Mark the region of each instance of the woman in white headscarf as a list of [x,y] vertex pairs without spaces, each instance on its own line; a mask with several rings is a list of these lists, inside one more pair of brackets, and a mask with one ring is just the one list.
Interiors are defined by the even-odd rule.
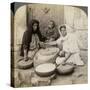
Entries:
[[78,40],[76,36],[74,35],[76,34],[71,33],[67,33],[67,26],[65,25],[63,25],[59,27],[59,32],[61,37],[56,40],[57,41],[47,43],[45,44],[52,45],[56,45],[54,44],[58,45],[58,46],[60,49],[59,55],[56,59],[56,64],[58,65],[64,63],[62,64],[67,63],[71,63],[77,65],[84,65],[84,64],[80,57],[80,51],[78,45]]

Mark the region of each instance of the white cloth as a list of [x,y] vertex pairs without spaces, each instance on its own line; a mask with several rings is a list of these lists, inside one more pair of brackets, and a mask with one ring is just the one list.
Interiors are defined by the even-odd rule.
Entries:
[[[80,52],[79,54],[80,51],[78,46],[78,42],[76,36],[75,35],[71,33],[72,34],[68,34],[64,37],[59,38],[57,41],[58,46],[62,44],[63,44],[63,51],[67,52],[68,54],[68,52],[72,54],[67,61],[68,63],[72,63],[78,65],[83,65],[84,64],[80,57]],[[59,57],[55,60],[60,60],[60,63],[61,63],[61,61],[60,57]],[[58,62],[59,62],[59,61],[56,61]],[[63,58],[63,60],[64,60],[64,59]]]
[[33,59],[38,50],[39,46],[39,42],[40,42],[37,34],[33,34],[32,36],[32,40],[30,44],[30,49],[28,53],[28,56],[32,59]]
[[37,34],[33,34],[32,36],[32,40],[30,44],[30,48],[31,50],[35,49],[39,47],[39,42],[40,42]]
[[63,44],[63,50],[66,52],[75,53],[80,51],[78,45],[77,39],[74,34],[68,34],[64,37],[60,37],[57,41],[58,46],[59,45]]

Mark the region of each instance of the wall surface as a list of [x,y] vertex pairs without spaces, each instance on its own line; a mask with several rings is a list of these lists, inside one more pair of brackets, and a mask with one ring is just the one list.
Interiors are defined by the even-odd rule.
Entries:
[[64,20],[65,24],[67,24],[70,28],[69,27],[68,32],[75,32],[76,36],[77,38],[78,36],[80,46],[81,48],[86,49],[88,48],[88,17],[86,13],[81,9],[77,7],[68,6],[64,6]]
[[25,5],[21,7],[16,11],[14,18],[14,41],[16,51],[18,48],[17,46],[19,46],[21,44],[22,40],[22,38],[23,34],[27,27],[26,26],[26,5]]
[[[41,4],[34,4],[30,5],[29,3],[28,8],[31,10],[29,11],[30,15],[29,17],[31,17],[31,18],[39,20],[40,24],[40,29],[42,32],[42,33],[46,32],[44,31],[48,24],[49,20],[54,20],[57,26],[63,24],[64,22],[64,6],[59,5],[61,6],[55,5]],[[31,14],[32,12],[32,16]]]

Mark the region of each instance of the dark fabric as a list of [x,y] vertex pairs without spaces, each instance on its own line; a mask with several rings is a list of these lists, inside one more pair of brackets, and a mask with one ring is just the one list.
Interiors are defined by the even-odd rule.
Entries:
[[[39,38],[40,41],[45,41],[45,39],[41,34],[40,30],[39,29],[39,22],[36,20],[32,20],[29,24],[27,29],[24,33],[23,35],[21,48],[20,52],[20,56],[24,56],[24,49],[27,49],[29,51],[30,44],[32,39],[32,34],[37,34]],[[36,31],[34,33],[33,28],[33,24],[36,23],[38,24],[38,27]]]
[[21,48],[20,56],[24,56],[24,49],[30,50],[29,49],[29,48],[31,40],[31,33],[29,31],[25,31],[23,35]]
[[47,39],[49,39],[54,38],[52,39],[57,40],[60,36],[60,35],[56,27],[52,28],[53,29],[48,28],[46,29],[46,33]]

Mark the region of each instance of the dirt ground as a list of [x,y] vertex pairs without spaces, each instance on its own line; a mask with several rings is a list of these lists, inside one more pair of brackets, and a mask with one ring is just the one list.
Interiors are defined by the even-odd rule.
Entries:
[[[84,66],[80,66],[76,67],[74,72],[72,74],[68,75],[62,75],[56,74],[56,78],[51,81],[50,85],[64,85],[79,84],[84,84],[88,83],[88,58],[87,54],[88,56],[88,51],[86,50],[82,50],[81,53],[81,59],[84,61],[85,65]],[[20,58],[18,52],[15,52],[15,63],[14,72],[15,76],[14,74],[15,83],[15,87],[23,87],[27,86],[25,87],[29,86],[33,86],[31,84],[31,80],[32,74],[30,73],[34,72],[34,69],[32,68],[25,70],[18,69],[16,63],[17,65],[17,60]]]

